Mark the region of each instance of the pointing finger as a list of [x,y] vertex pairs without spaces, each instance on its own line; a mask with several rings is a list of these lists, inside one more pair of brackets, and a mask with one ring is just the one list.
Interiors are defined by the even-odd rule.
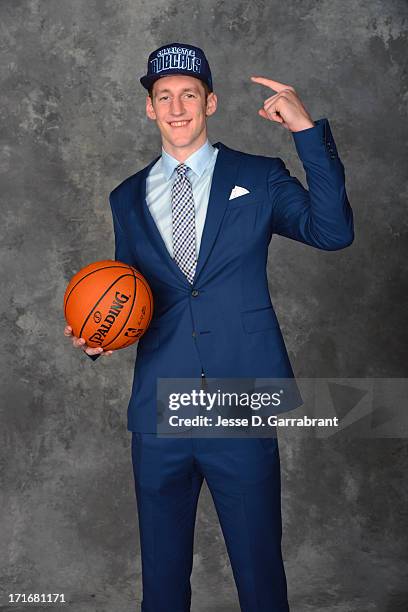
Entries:
[[284,84],[274,80],[263,77],[250,76],[251,80],[258,83],[266,86],[274,90],[275,91],[279,92],[285,89],[293,90],[294,92],[294,88],[289,85]]

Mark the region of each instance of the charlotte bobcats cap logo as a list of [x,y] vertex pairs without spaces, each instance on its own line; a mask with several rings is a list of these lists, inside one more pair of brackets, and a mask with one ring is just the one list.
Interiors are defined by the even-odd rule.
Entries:
[[191,45],[180,43],[173,43],[161,47],[150,54],[147,67],[147,74],[139,79],[141,83],[148,90],[158,78],[175,74],[183,74],[195,77],[200,79],[208,85],[210,92],[213,91],[212,77],[209,65],[204,52],[199,48]]

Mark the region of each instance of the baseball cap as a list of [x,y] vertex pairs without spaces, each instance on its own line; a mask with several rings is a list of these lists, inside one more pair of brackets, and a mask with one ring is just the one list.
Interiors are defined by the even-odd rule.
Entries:
[[195,77],[201,80],[207,84],[211,93],[213,90],[212,77],[209,65],[206,57],[203,51],[198,47],[182,43],[176,42],[161,47],[150,54],[147,65],[147,74],[139,79],[144,88],[148,90],[153,84],[159,78],[175,74],[181,74]]

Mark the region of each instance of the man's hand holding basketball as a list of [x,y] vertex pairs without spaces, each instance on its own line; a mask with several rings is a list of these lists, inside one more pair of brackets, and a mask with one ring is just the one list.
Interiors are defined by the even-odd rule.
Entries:
[[64,330],[64,336],[71,337],[73,346],[76,348],[80,348],[87,354],[91,356],[97,355],[108,356],[112,355],[113,351],[105,351],[101,348],[97,347],[95,348],[87,346],[84,338],[79,338],[73,335],[72,326],[67,325]]
[[280,123],[285,128],[293,132],[299,131],[316,126],[303,104],[297,95],[293,87],[267,78],[251,76],[252,81],[268,87],[274,91],[278,92],[265,100],[263,107],[258,112],[260,116],[266,119]]

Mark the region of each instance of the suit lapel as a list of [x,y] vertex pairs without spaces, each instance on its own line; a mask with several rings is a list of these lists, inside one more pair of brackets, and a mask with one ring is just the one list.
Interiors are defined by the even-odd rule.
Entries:
[[224,145],[220,142],[214,144],[219,150],[214,168],[210,193],[206,217],[201,242],[194,281],[196,282],[206,262],[217,237],[220,226],[228,204],[230,192],[234,186],[237,172],[237,164],[236,159],[229,148]]
[[147,204],[146,197],[146,187],[147,177],[150,170],[160,157],[160,156],[154,160],[143,170],[139,181],[137,202],[135,207],[142,221],[142,226],[146,228],[151,241],[160,255],[163,261],[169,269],[183,285],[190,285],[187,279],[171,256],[156,224]]
[[[235,177],[237,170],[236,160],[228,148],[220,142],[214,144],[219,150],[214,168],[205,223],[202,236],[194,281],[195,283],[207,260],[217,236],[228,202],[229,195],[235,183]],[[169,269],[178,280],[186,287],[191,288],[191,285],[169,252],[152,215],[148,207],[146,199],[146,184],[149,171],[158,160],[160,155],[142,170],[136,190],[136,200],[133,210],[137,216],[138,226],[146,228],[151,241],[154,245]]]

